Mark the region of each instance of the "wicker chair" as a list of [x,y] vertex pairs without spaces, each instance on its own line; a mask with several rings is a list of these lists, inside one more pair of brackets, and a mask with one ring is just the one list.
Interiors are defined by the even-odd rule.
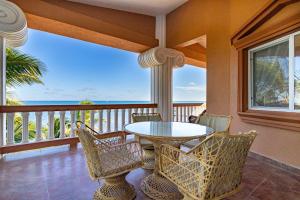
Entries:
[[78,136],[83,148],[85,155],[89,173],[92,180],[104,179],[104,184],[99,188],[98,188],[94,194],[94,200],[131,200],[135,198],[136,194],[133,186],[125,180],[126,175],[132,170],[142,166],[142,153],[140,144],[137,142],[124,143],[124,137],[119,136],[101,139],[98,139],[94,133],[82,125],[77,131]]
[[[154,148],[152,143],[147,140],[141,139],[137,137],[135,137],[135,140],[139,141],[141,145],[143,150],[144,164],[142,168],[146,169],[150,169],[150,170],[154,169],[155,157],[154,152]],[[162,121],[161,115],[158,113],[133,113],[132,116],[133,122],[154,121]]]
[[242,171],[249,149],[256,135],[255,131],[249,131],[251,132],[235,135],[230,135],[222,133],[216,133],[202,141],[199,145],[187,153],[169,145],[161,145],[160,164],[160,174],[162,175],[178,186],[179,190],[183,193],[185,199],[201,200],[214,199],[221,199],[231,195],[237,192],[241,183]]
[[[212,128],[216,131],[214,132],[221,132],[228,133],[232,118],[231,116],[219,115],[209,114],[205,113],[200,115],[199,115],[195,121],[194,119],[194,123],[198,123],[198,124],[207,126]],[[205,137],[198,140],[192,140],[185,143],[183,145],[189,148],[192,148],[198,145]]]

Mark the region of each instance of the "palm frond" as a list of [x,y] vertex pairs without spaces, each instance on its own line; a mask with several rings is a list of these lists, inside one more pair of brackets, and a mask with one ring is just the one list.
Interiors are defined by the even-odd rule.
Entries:
[[6,82],[8,86],[13,87],[25,84],[31,85],[35,83],[42,84],[43,84],[41,78],[43,74],[46,70],[46,68],[43,62],[42,62],[38,59],[29,55],[23,53],[15,49],[8,48],[6,51],[7,57],[6,55],[7,61],[7,68],[6,70],[7,80]]

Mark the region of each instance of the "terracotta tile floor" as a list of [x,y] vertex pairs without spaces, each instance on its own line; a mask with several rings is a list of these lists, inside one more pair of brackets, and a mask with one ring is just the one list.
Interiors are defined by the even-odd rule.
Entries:
[[[0,162],[0,200],[87,200],[92,199],[93,192],[98,186],[98,182],[92,182],[88,175],[82,150],[80,147],[76,150],[70,152],[67,147],[61,147],[42,150],[37,150],[28,152],[6,155]],[[263,162],[257,160],[253,158],[248,158],[244,172],[244,177],[241,191],[228,199],[237,200],[245,199],[250,200],[256,200],[260,199],[267,200],[300,200],[300,175],[295,175]],[[148,199],[139,189],[140,180],[150,173],[141,169],[137,169],[127,176],[129,182],[133,183],[136,187],[138,200]]]

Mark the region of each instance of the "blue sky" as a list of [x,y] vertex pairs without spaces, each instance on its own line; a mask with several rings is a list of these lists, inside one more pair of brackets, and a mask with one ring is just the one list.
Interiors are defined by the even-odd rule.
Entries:
[[[27,43],[18,49],[39,59],[45,63],[47,70],[42,79],[45,85],[22,86],[15,88],[10,88],[16,98],[20,100],[82,100],[86,99],[93,100],[150,100],[150,70],[141,68],[137,62],[138,54],[122,50],[78,40],[65,37],[35,30],[29,30],[29,35]],[[206,78],[206,70],[190,66],[185,66],[182,68],[174,70],[174,88],[173,92],[175,101],[194,101],[205,100]]]

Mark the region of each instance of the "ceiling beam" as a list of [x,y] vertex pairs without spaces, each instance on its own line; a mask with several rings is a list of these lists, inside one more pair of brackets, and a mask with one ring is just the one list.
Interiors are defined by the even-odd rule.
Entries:
[[122,11],[112,9],[93,6],[67,1],[55,0],[46,0],[42,1],[32,0],[11,0],[15,3],[25,12],[28,22],[28,27],[61,35],[117,48],[135,52],[142,52],[150,48],[157,46],[158,42],[155,38],[155,17],[150,16]]
[[183,47],[177,47],[176,49],[184,53],[185,57],[186,63],[187,64],[193,65],[199,67],[206,68],[206,49],[199,44],[197,43],[189,46]]

